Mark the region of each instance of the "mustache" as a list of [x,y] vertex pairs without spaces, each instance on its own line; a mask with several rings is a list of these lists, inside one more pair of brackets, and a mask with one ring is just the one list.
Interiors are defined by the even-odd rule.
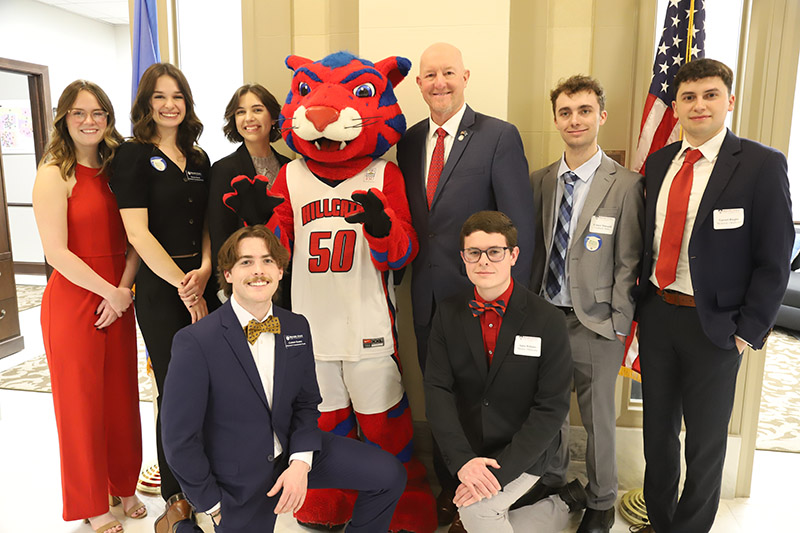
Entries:
[[263,282],[272,283],[275,281],[269,276],[254,276],[244,280],[244,284],[248,284],[256,282]]

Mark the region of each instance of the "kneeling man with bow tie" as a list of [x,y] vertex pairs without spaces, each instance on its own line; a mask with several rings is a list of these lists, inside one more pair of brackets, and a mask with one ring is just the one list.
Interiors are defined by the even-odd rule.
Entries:
[[[271,231],[263,226],[247,226],[232,234],[221,248],[218,256],[220,284],[230,299],[219,309],[175,335],[162,406],[162,431],[166,457],[187,497],[197,509],[211,515],[217,532],[227,533],[272,531],[277,514],[297,511],[303,504],[307,488],[341,488],[361,491],[346,532],[387,532],[395,506],[406,484],[406,471],[396,458],[378,448],[318,430],[318,405],[321,400],[316,378],[311,335],[306,318],[274,306],[270,303],[290,257]],[[172,532],[172,524],[167,516],[168,531]]]

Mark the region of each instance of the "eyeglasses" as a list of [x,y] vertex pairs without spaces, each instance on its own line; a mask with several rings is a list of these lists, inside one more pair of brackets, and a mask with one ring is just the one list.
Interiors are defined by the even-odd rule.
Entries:
[[478,262],[483,254],[485,253],[488,259],[492,262],[499,262],[503,260],[509,247],[503,247],[495,246],[484,250],[477,248],[468,248],[461,250],[462,258],[468,263],[474,263]]
[[76,121],[81,122],[85,121],[90,114],[92,118],[95,122],[102,122],[106,121],[109,113],[103,110],[99,110],[99,109],[88,112],[82,109],[70,109],[67,113],[70,117]]

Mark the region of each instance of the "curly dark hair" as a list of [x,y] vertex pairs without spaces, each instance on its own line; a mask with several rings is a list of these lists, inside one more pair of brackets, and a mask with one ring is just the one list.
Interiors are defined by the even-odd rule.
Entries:
[[[240,98],[246,94],[251,93],[257,97],[266,108],[269,113],[272,120],[277,121],[280,113],[281,107],[276,98],[265,88],[259,84],[245,84],[236,90],[226,107],[224,117],[225,123],[223,127],[223,132],[228,140],[232,142],[242,142],[243,138],[238,131],[236,124],[235,114],[239,106]],[[282,137],[276,121],[270,129],[269,139],[270,143],[277,141]]]
[[115,116],[113,107],[107,94],[97,85],[89,81],[79,79],[69,84],[64,90],[59,98],[48,145],[40,165],[53,164],[59,167],[63,179],[68,180],[74,173],[77,162],[76,157],[74,142],[69,133],[67,123],[68,113],[81,91],[86,91],[95,96],[102,110],[108,114],[103,138],[97,148],[102,165],[100,172],[105,172],[110,175],[112,162],[116,149],[121,143],[123,139],[115,127]]
[[599,106],[599,110],[601,114],[605,107],[605,96],[604,91],[600,83],[594,78],[584,75],[574,75],[568,78],[560,80],[557,86],[551,91],[550,96],[553,112],[555,116],[556,101],[559,95],[565,93],[568,97],[576,93],[587,91],[592,92],[596,95]]
[[131,111],[131,120],[133,124],[133,140],[142,143],[154,143],[158,136],[157,126],[153,120],[150,100],[154,93],[157,80],[162,76],[167,75],[174,79],[184,97],[186,110],[185,116],[178,129],[177,144],[184,156],[196,163],[203,162],[203,152],[196,146],[196,142],[203,130],[203,126],[194,110],[194,103],[190,87],[183,73],[176,67],[168,63],[157,63],[152,65],[143,73]]

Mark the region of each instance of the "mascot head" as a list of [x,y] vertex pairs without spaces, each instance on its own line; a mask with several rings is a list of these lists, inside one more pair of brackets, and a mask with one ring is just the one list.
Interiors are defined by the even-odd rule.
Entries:
[[406,123],[393,91],[411,69],[410,60],[400,57],[390,57],[375,64],[346,52],[337,52],[317,61],[293,55],[286,59],[287,66],[294,71],[291,87],[279,118],[279,125],[287,145],[304,157],[310,169],[316,174],[329,179],[346,179],[356,174],[398,142],[406,129]]

